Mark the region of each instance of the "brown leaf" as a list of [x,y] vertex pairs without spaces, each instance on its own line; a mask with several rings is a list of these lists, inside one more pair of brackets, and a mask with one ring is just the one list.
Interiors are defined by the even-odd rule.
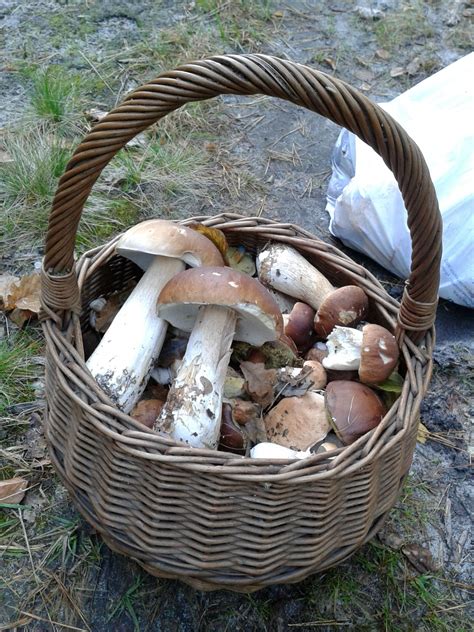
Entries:
[[36,313],[29,310],[23,310],[16,308],[9,313],[9,318],[11,322],[12,322],[20,328],[23,328],[24,325],[32,319],[36,318]]
[[411,564],[420,574],[424,574],[428,572],[434,572],[438,570],[438,567],[433,558],[430,550],[422,546],[415,543],[410,543],[402,546],[401,550]]
[[6,310],[5,304],[13,286],[20,281],[20,278],[16,276],[7,274],[2,274],[0,277],[0,309],[7,311]]
[[40,297],[41,285],[40,276],[37,272],[32,274],[24,276],[17,282],[12,283],[7,289],[3,297],[4,311],[12,311],[15,307],[22,310],[28,310],[36,314],[40,312]]
[[142,400],[138,402],[130,414],[130,416],[142,424],[149,428],[153,428],[154,425],[164,405],[164,401],[156,399],[152,399],[148,400]]
[[252,400],[264,406],[271,404],[273,397],[273,389],[277,379],[277,371],[274,369],[265,369],[264,363],[256,363],[244,361],[239,364],[246,381],[246,390]]
[[205,236],[217,247],[225,261],[227,263],[226,255],[228,248],[228,244],[225,236],[223,232],[218,229],[211,227],[206,226],[202,224],[195,222],[189,223],[189,227]]
[[17,477],[11,479],[0,481],[0,503],[13,504],[19,504],[25,495],[25,491],[29,483],[23,478]]

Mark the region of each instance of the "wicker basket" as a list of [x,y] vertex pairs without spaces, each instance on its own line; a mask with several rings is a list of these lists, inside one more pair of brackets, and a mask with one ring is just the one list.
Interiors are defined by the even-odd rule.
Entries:
[[[394,503],[411,462],[416,440],[419,406],[430,376],[441,249],[441,220],[428,169],[417,146],[390,116],[349,85],[305,66],[263,55],[229,55],[187,64],[139,88],[95,126],[75,152],[59,184],[49,222],[43,271],[43,325],[47,343],[47,410],[45,430],[52,461],[81,514],[93,525],[112,549],[131,557],[153,575],[180,579],[199,589],[227,588],[247,593],[271,584],[293,582],[341,562],[376,534]],[[155,434],[116,409],[88,372],[84,361],[83,336],[88,326],[87,306],[92,298],[121,289],[128,279],[142,274],[131,262],[114,254],[114,241],[74,261],[74,243],[81,210],[95,180],[116,152],[138,133],[187,102],[207,99],[223,93],[245,95],[261,93],[285,99],[314,111],[351,130],[376,150],[395,174],[406,205],[413,248],[412,267],[401,305],[389,296],[374,276],[336,249],[296,226],[234,215],[197,219],[224,231],[230,243],[242,243],[254,252],[270,239],[295,246],[336,285],[355,283],[367,292],[371,305],[370,319],[395,331],[399,343],[405,376],[402,394],[378,427],[330,460],[322,453],[300,462],[253,460],[222,452],[186,448]]]

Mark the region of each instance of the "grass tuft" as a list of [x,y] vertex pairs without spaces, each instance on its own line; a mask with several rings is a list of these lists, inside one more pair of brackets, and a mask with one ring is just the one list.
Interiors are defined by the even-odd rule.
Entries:
[[50,66],[48,67],[36,67],[25,69],[24,74],[30,81],[30,102],[36,116],[41,120],[54,123],[60,123],[68,121],[73,116],[78,98],[79,79],[59,66]]
[[41,363],[38,357],[41,350],[40,344],[23,331],[6,338],[0,339],[0,415],[5,415],[9,406],[13,404],[30,401],[33,396],[32,382],[39,376]]
[[430,23],[426,18],[425,14],[426,8],[421,0],[416,0],[413,2],[405,2],[399,9],[388,14],[379,21],[374,22],[374,32],[379,46],[392,51],[399,49],[400,47],[411,46],[415,43],[419,43],[423,44],[434,35],[434,30]]
[[13,160],[0,165],[0,191],[6,203],[0,214],[5,236],[15,236],[23,238],[25,233],[33,238],[43,238],[46,231],[48,208],[52,201],[58,180],[65,168],[71,154],[71,150],[53,137],[45,134],[43,130],[37,129],[33,131],[8,135],[4,141],[5,149]]

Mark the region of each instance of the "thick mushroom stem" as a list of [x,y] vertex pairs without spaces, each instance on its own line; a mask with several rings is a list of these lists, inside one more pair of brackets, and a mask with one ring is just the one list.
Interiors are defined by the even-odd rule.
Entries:
[[127,413],[131,411],[144,389],[156,358],[159,354],[164,341],[168,323],[156,315],[156,298],[166,283],[186,266],[181,260],[157,255],[110,325],[100,343],[87,361],[87,366],[97,382],[122,411]]
[[318,310],[325,298],[335,289],[325,277],[301,255],[294,248],[281,244],[276,243],[270,245],[258,255],[257,262],[258,275],[261,282],[285,294],[292,296]]
[[201,307],[191,333],[185,355],[169,393],[166,403],[155,425],[155,429],[168,431],[174,439],[185,442],[191,447],[217,449],[220,433],[223,387],[230,358],[237,317],[236,312],[229,308],[210,305]]

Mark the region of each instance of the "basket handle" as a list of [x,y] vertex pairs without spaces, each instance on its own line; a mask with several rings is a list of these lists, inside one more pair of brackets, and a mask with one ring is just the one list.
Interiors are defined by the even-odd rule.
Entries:
[[398,335],[407,331],[416,340],[432,326],[435,317],[440,273],[442,224],[435,192],[426,163],[418,147],[392,117],[358,91],[342,81],[306,66],[269,56],[256,55],[225,55],[187,64],[164,74],[129,94],[123,102],[96,125],[76,150],[59,182],[49,220],[43,270],[43,304],[50,315],[63,310],[78,310],[79,294],[74,268],[74,249],[77,229],[83,207],[94,183],[110,160],[129,140],[166,115],[188,102],[204,100],[223,94],[248,95],[263,94],[287,100],[316,112],[353,132],[379,154],[396,177],[408,214],[408,225],[412,242],[411,272],[407,281],[398,318]]

